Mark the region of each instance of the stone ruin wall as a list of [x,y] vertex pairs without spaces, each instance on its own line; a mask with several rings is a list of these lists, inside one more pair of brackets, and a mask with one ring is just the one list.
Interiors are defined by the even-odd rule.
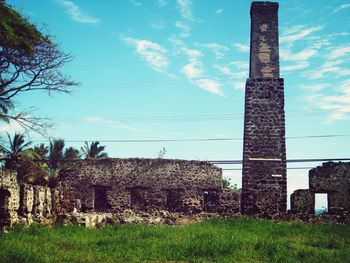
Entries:
[[220,169],[206,162],[158,159],[108,159],[95,161],[87,160],[77,163],[73,168],[62,173],[57,184],[57,189],[64,189],[70,191],[74,200],[81,206],[76,208],[84,212],[101,211],[121,212],[126,209],[130,209],[138,211],[167,210],[171,212],[181,212],[190,214],[204,211],[209,212],[232,211],[239,212],[239,192],[230,190],[223,190],[222,173]]
[[9,227],[15,224],[22,224],[27,225],[36,222],[42,224],[47,224],[51,222],[52,216],[52,206],[53,202],[52,195],[53,190],[47,187],[37,185],[23,184],[19,185],[17,181],[17,175],[15,172],[6,170],[0,170],[0,230],[5,227]]
[[25,184],[18,185],[16,173],[12,171],[0,170],[0,228],[6,228],[18,224],[28,225],[34,222],[42,224],[49,224],[59,221],[63,218],[71,218],[70,222],[78,223],[88,226],[94,226],[113,214],[141,212],[156,212],[163,211],[167,213],[180,213],[184,217],[207,212],[223,215],[233,215],[240,212],[240,191],[231,189],[223,189],[221,169],[205,162],[176,160],[154,159],[107,159],[95,161],[89,160],[77,162],[71,169],[64,171],[54,183],[52,188],[45,186]]
[[346,163],[338,162],[340,163],[327,162],[309,171],[309,189],[302,189],[294,191],[291,197],[291,211],[295,213],[303,213],[307,212],[313,215],[315,207],[315,193],[327,193],[328,197],[328,214],[350,214],[350,163]]

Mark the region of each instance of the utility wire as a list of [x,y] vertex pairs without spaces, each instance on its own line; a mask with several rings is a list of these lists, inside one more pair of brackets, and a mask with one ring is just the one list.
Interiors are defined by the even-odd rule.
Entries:
[[[308,170],[316,167],[287,167],[287,170]],[[241,168],[225,168],[221,170],[225,171],[240,171],[243,169]]]
[[[349,158],[344,157],[346,158],[329,158],[311,159],[287,159],[286,162],[289,163],[294,163],[311,162],[316,162],[335,161],[348,161],[350,160],[350,156]],[[206,162],[208,162],[214,164],[242,164],[242,160],[210,160]]]
[[[98,116],[99,119],[95,120],[97,124],[100,118],[101,119],[100,123],[104,123],[108,124],[112,121],[135,122],[170,122],[175,121],[173,122],[186,121],[219,121],[224,120],[243,119],[245,114],[239,113],[225,113],[221,114],[210,114],[176,115],[172,115],[136,116],[122,116],[118,117],[112,116],[114,117],[106,116]],[[298,116],[300,113],[305,114],[315,114],[324,112],[328,112],[324,110],[304,110],[302,111],[287,111],[285,115],[289,117]],[[54,117],[54,119],[59,120],[72,120],[74,121],[79,120],[89,122],[90,117],[84,116],[72,116],[68,117]]]
[[[93,142],[98,141],[101,143],[144,143],[167,142],[200,142],[223,141],[241,141],[244,139],[240,137],[233,137],[231,138],[200,138],[178,139],[135,139],[113,140],[101,140],[97,139],[91,140],[92,139],[82,140],[65,140],[65,142],[72,143],[76,143]],[[350,134],[330,134],[328,135],[316,135],[300,136],[296,136],[286,137],[287,140],[292,139],[302,139],[325,138],[349,137],[350,137]],[[50,140],[48,139],[46,140],[31,140],[34,142],[46,142]]]

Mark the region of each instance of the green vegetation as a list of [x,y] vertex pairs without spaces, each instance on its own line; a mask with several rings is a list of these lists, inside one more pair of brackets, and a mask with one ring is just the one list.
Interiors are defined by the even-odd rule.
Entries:
[[346,262],[350,257],[350,225],[317,225],[297,223],[275,223],[271,221],[258,220],[244,217],[234,219],[214,219],[204,222],[183,226],[118,225],[114,225],[96,229],[88,229],[78,226],[57,226],[53,227],[33,226],[26,229],[18,228],[9,233],[0,236],[0,262],[138,262],[142,261],[151,262],[177,261],[186,262],[304,262]]
[[69,54],[64,52],[51,36],[41,32],[36,25],[32,24],[21,14],[12,7],[6,4],[4,0],[0,0],[0,88],[0,121],[8,123],[15,122],[27,130],[31,130],[40,134],[45,135],[47,129],[51,127],[52,123],[48,122],[46,118],[36,117],[30,108],[26,110],[19,110],[16,103],[16,99],[25,93],[33,91],[45,91],[50,95],[55,92],[60,93],[68,93],[80,83],[71,80],[70,76],[66,74],[62,71],[63,66],[71,61],[74,58]]
[[44,41],[45,37],[40,33],[34,25],[28,22],[26,18],[25,18],[15,10],[9,6],[5,4],[5,1],[1,0],[0,3],[0,15],[1,19],[0,26],[0,46],[17,50],[27,55],[33,55],[35,47],[38,42]]
[[48,146],[42,143],[33,147],[28,147],[33,143],[27,139],[25,134],[16,132],[12,138],[8,132],[7,134],[7,141],[1,140],[1,133],[0,136],[0,163],[0,169],[2,165],[6,169],[16,170],[18,174],[18,178],[20,182],[43,185],[47,185],[50,179],[56,178],[61,170],[69,168],[75,160],[79,160],[82,156],[86,159],[93,159],[95,160],[106,157],[108,153],[104,152],[106,146],[99,146],[99,141],[91,142],[90,146],[87,141],[79,153],[79,150],[72,147],[66,147],[63,139],[56,139],[50,140]]

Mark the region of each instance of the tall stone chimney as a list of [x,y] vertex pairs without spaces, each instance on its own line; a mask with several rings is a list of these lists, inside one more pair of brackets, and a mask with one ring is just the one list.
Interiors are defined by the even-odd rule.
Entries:
[[242,213],[250,215],[261,214],[271,215],[286,211],[287,194],[286,183],[286,161],[285,136],[284,91],[284,81],[279,75],[278,15],[278,3],[268,2],[253,2],[250,10],[251,20],[250,63],[249,78],[246,83],[245,94],[244,139],[241,208]]

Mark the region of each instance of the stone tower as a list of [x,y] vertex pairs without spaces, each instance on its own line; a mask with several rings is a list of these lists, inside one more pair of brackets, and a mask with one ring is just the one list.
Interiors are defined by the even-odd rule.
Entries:
[[258,214],[267,214],[271,215],[286,211],[287,194],[286,183],[286,161],[285,136],[284,91],[284,81],[279,75],[279,53],[278,30],[278,3],[268,2],[252,2],[251,9],[250,67],[249,78],[246,83],[245,96],[244,139],[241,209],[243,214],[253,215]]

